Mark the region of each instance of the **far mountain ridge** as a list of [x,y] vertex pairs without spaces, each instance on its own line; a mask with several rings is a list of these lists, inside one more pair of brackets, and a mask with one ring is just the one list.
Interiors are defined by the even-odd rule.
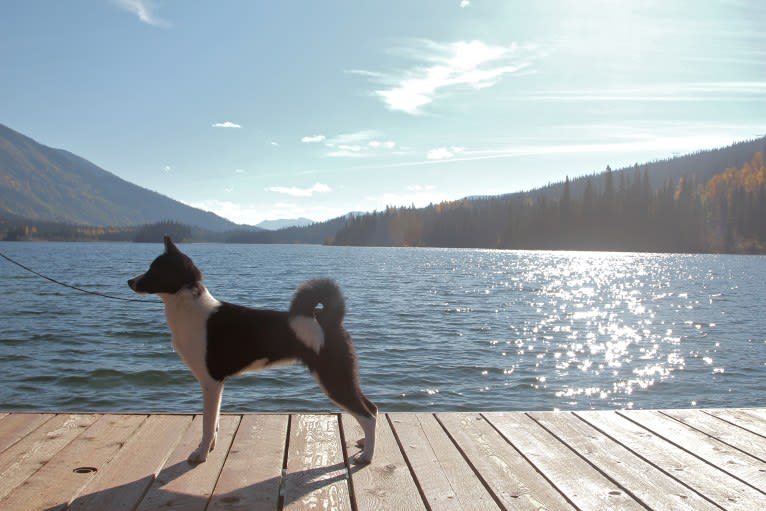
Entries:
[[68,151],[46,146],[0,123],[0,213],[37,221],[47,221],[96,226],[132,226],[170,220],[218,232],[237,228],[238,225],[213,213],[198,209],[129,182]]
[[272,220],[268,219],[261,222],[254,226],[266,230],[274,231],[291,227],[305,227],[314,223],[314,220],[302,217],[292,219],[276,219]]

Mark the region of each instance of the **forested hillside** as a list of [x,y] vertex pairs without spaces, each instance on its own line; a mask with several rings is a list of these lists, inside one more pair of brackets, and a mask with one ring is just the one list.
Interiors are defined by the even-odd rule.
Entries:
[[267,231],[254,228],[214,231],[175,221],[166,221],[130,227],[93,227],[62,222],[38,221],[0,212],[0,239],[159,241],[166,232],[186,241],[206,241],[236,243],[295,243],[351,245],[461,247],[524,249],[766,253],[766,173],[763,156],[766,149],[766,137],[726,147],[612,171],[609,167],[603,172],[552,184],[537,190],[490,197],[474,197],[417,208],[390,207],[381,212],[348,215],[306,226]]
[[352,218],[331,242],[340,245],[471,247],[515,249],[550,249],[685,252],[766,252],[766,173],[762,151],[757,151],[743,166],[726,168],[705,181],[683,175],[676,179],[668,177],[659,186],[652,186],[648,168],[635,167],[633,172],[620,172],[618,179],[610,169],[599,175],[585,178],[580,192],[576,192],[568,179],[560,186],[560,196],[551,199],[549,193],[532,193],[448,202],[423,208],[389,208],[384,211]]

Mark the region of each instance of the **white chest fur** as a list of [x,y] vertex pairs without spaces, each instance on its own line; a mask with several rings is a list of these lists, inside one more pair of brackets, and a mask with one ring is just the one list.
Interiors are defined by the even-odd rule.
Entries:
[[196,293],[189,289],[184,289],[174,294],[159,294],[165,305],[166,319],[172,334],[172,343],[175,349],[197,379],[201,382],[209,378],[205,362],[206,350],[206,327],[208,318],[221,304],[203,287],[201,293]]

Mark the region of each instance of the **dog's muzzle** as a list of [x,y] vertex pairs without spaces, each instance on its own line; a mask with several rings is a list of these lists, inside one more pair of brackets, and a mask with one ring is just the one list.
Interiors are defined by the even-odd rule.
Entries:
[[128,285],[132,290],[137,292],[138,291],[136,286],[138,282],[141,278],[141,276],[139,276],[128,280]]

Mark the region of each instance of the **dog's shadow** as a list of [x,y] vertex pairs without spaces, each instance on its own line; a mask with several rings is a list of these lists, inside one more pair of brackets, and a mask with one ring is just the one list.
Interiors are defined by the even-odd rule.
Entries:
[[141,509],[147,505],[152,509],[169,508],[178,509],[278,509],[303,499],[312,493],[330,485],[349,479],[350,475],[363,468],[355,465],[348,466],[342,463],[297,471],[258,481],[243,487],[224,493],[215,493],[206,496],[196,495],[165,489],[166,485],[181,476],[195,469],[198,465],[183,461],[164,468],[158,477],[148,476],[120,485],[80,495],[70,503],[64,502],[48,508],[44,511],[64,510]]

